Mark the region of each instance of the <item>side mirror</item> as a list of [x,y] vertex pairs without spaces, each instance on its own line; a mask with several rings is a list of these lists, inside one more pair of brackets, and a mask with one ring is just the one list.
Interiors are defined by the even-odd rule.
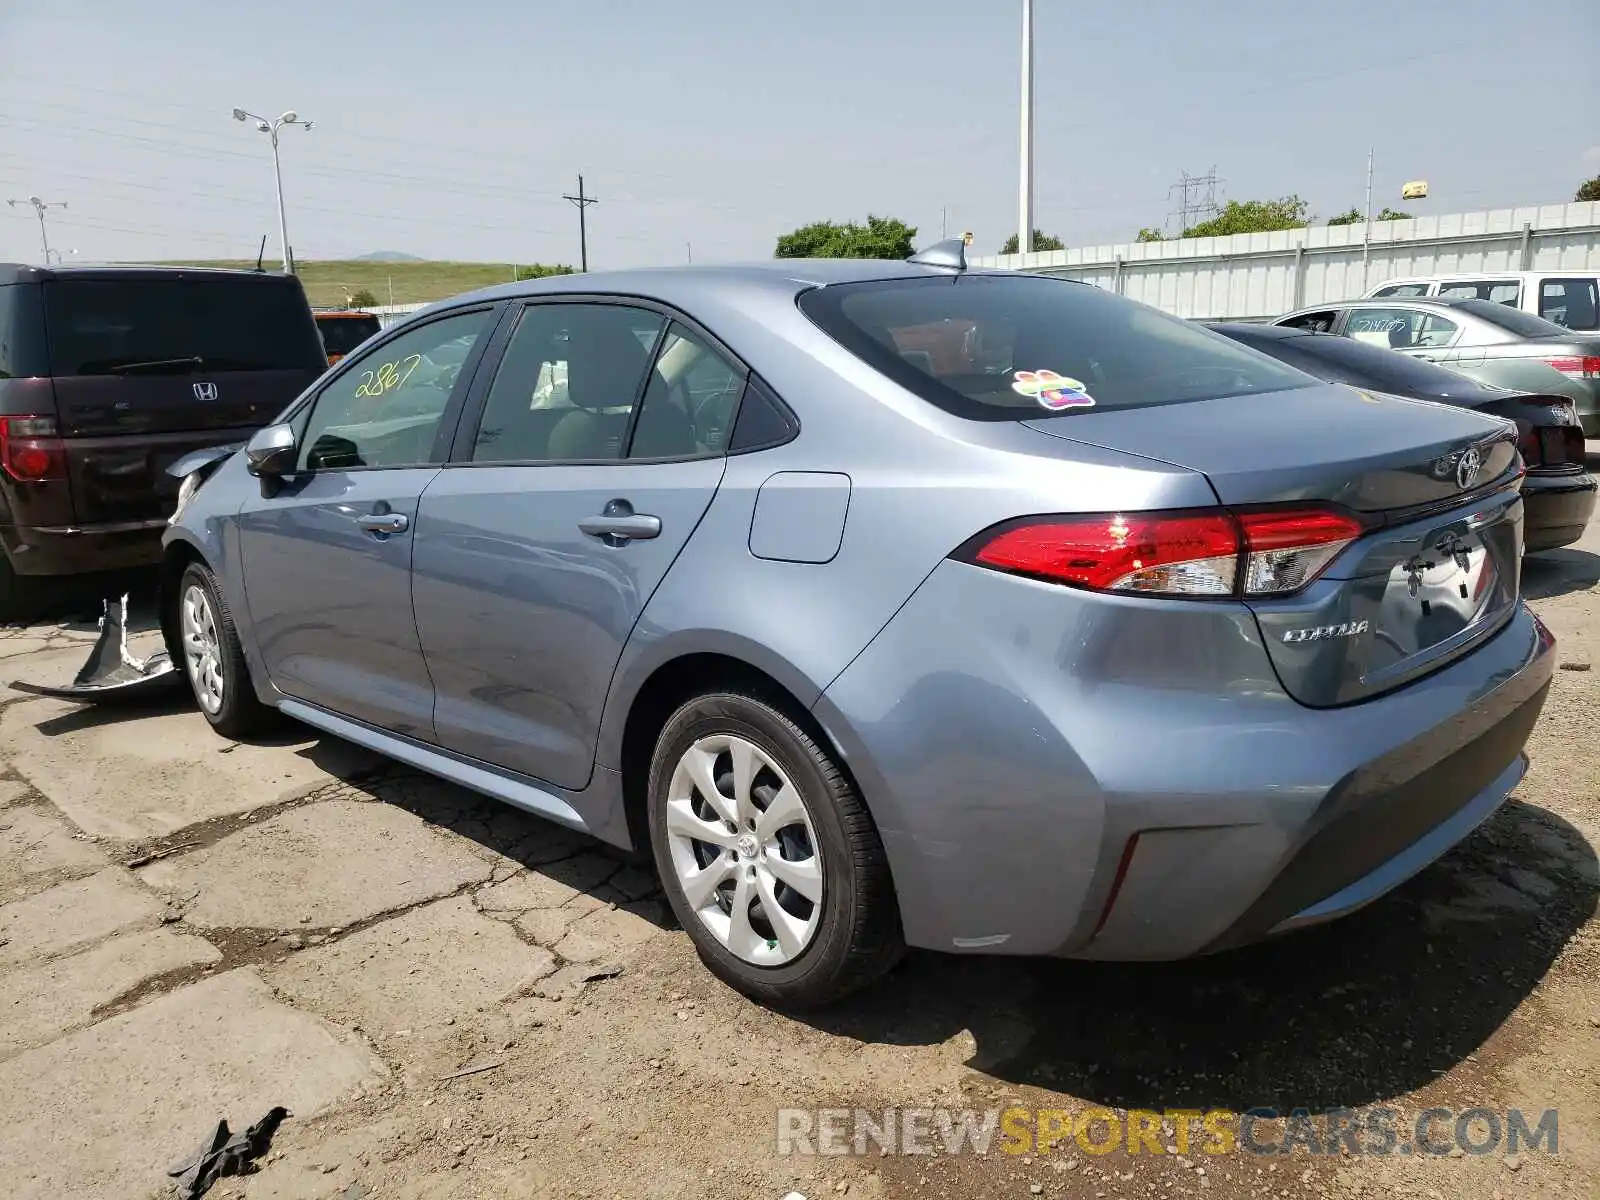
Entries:
[[247,468],[251,474],[264,478],[278,478],[293,471],[297,456],[296,436],[292,426],[285,424],[266,426],[256,432],[246,445]]

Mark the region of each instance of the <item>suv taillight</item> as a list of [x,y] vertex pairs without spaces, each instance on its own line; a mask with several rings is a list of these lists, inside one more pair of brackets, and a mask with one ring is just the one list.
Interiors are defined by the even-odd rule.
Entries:
[[1223,509],[1037,517],[1005,523],[969,542],[957,556],[982,566],[1090,590],[1182,597],[1218,598],[1285,595],[1311,584],[1366,527],[1353,515],[1321,506],[1237,512]]
[[67,463],[65,445],[58,436],[55,418],[46,416],[23,415],[19,416],[0,416],[0,468],[14,479],[25,482],[39,482],[67,478]]
[[1579,379],[1591,379],[1600,378],[1600,356],[1560,356],[1543,359],[1545,363],[1570,378]]

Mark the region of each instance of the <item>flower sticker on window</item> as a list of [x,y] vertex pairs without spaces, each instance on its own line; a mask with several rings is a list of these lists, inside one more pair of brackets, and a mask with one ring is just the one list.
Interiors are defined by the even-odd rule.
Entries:
[[1047,369],[1037,371],[1021,370],[1014,372],[1013,389],[1020,394],[1034,398],[1042,408],[1053,411],[1095,406],[1095,401],[1081,381],[1060,375]]

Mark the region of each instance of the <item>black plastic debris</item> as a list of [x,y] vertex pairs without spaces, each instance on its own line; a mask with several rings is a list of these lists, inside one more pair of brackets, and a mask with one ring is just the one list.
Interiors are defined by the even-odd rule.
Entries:
[[124,593],[120,598],[104,600],[99,636],[85,662],[69,686],[54,686],[13,680],[12,688],[30,694],[82,700],[145,698],[182,684],[183,680],[165,648],[144,659],[133,657],[127,646],[127,597]]
[[226,1120],[219,1121],[215,1130],[192,1157],[169,1170],[168,1175],[175,1179],[175,1193],[179,1200],[197,1200],[221,1177],[246,1175],[254,1170],[254,1161],[265,1153],[278,1126],[289,1114],[285,1108],[276,1105],[259,1121],[240,1134],[233,1135]]

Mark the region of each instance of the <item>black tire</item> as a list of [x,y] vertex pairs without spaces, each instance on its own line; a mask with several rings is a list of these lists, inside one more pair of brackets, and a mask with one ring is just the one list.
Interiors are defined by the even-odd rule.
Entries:
[[[649,771],[648,810],[652,847],[666,896],[706,966],[731,987],[759,1002],[781,1008],[806,1008],[830,1003],[875,980],[894,965],[905,951],[898,909],[885,852],[866,807],[827,749],[785,712],[762,699],[729,691],[699,695],[680,706],[667,721],[657,740]],[[705,925],[686,898],[674,866],[666,832],[668,790],[679,760],[697,740],[711,735],[734,735],[752,742],[780,766],[800,795],[811,821],[822,866],[822,912],[813,939],[796,958],[778,967],[748,963],[731,952]]]
[[17,624],[28,622],[42,615],[43,603],[43,590],[34,577],[19,575],[12,566],[7,555],[0,550],[0,623]]
[[243,650],[228,606],[214,575],[204,563],[193,562],[184,570],[175,595],[174,627],[179,631],[180,652],[183,644],[183,610],[191,589],[198,588],[208,602],[217,637],[217,663],[222,683],[220,704],[213,709],[203,698],[188,656],[184,653],[177,664],[194,692],[197,706],[210,725],[221,735],[235,739],[244,738],[270,727],[278,717],[275,710],[261,703],[253,688]]

